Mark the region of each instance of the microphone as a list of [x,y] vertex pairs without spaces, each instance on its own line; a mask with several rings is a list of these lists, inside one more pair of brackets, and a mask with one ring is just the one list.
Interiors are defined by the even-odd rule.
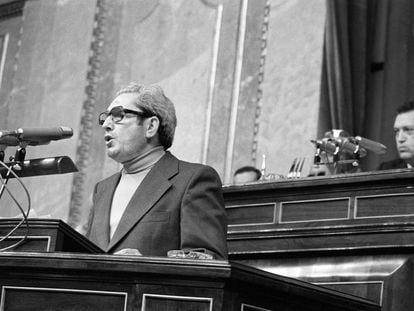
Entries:
[[[70,157],[66,156],[55,156],[57,157],[44,158],[32,159],[23,161],[22,166],[20,170],[14,170],[14,171],[18,177],[28,177],[45,175],[58,174],[64,174],[78,171],[78,169]],[[4,178],[11,178],[16,177],[12,174],[8,175],[8,168],[1,166],[0,169],[0,175]],[[9,167],[15,164],[13,163],[4,163]]]
[[333,154],[337,152],[337,147],[335,144],[328,140],[324,139],[320,140],[311,140],[311,142],[315,144],[317,148],[318,148],[322,151],[324,151],[330,154]]
[[319,147],[321,151],[325,151],[326,153],[335,155],[339,152],[345,152],[349,154],[354,155],[358,154],[360,157],[364,157],[367,153],[366,150],[346,139],[327,139],[326,138],[319,140],[310,140],[315,144],[318,149]]
[[[20,128],[16,130],[8,131],[0,131],[0,144],[3,144],[11,146],[15,146],[22,142],[26,142],[30,145],[34,145],[47,144],[52,140],[56,140],[65,139],[69,138],[73,136],[73,130],[68,127],[60,126],[62,127],[50,128]],[[16,140],[12,139],[16,137]]]
[[343,150],[343,151],[353,155],[358,154],[359,154],[360,157],[365,157],[367,153],[366,150],[359,145],[355,144],[349,140],[347,139],[341,141],[341,150]]
[[364,138],[360,136],[356,136],[355,139],[359,144],[362,147],[372,151],[376,153],[377,154],[385,154],[387,150],[387,147],[383,145],[382,144],[369,139]]

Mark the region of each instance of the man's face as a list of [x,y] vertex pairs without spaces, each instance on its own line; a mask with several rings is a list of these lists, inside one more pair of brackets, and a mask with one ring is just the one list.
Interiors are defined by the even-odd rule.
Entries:
[[[110,116],[107,118],[102,126],[105,130],[105,142],[107,149],[107,155],[111,158],[120,163],[127,161],[146,151],[149,147],[146,136],[147,124],[147,119],[142,119],[141,117],[131,113],[126,113],[122,120],[118,122],[113,121]],[[137,111],[141,111],[135,104],[138,95],[135,93],[124,93],[117,96],[109,106],[107,110],[110,111],[114,107],[120,106],[126,109]]]
[[394,123],[394,129],[397,149],[399,153],[400,158],[411,164],[414,164],[414,110],[398,114]]

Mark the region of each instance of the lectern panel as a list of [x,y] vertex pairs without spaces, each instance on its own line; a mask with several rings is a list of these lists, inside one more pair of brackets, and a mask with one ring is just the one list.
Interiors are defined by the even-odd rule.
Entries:
[[387,217],[410,216],[414,216],[414,193],[398,193],[394,194],[390,194],[371,196],[359,196],[355,198],[356,212],[356,218],[364,218]]
[[336,198],[332,199],[327,199],[291,201],[281,202],[281,212],[280,223],[299,222],[335,220],[347,219],[349,218],[350,202],[350,198]]
[[211,298],[184,296],[162,295],[158,295],[144,294],[143,297],[142,307],[142,311],[159,311],[180,310],[205,311],[211,311],[213,306],[213,299]]
[[[270,203],[268,204],[259,204],[241,205],[227,206],[227,212],[229,220],[229,227],[237,226],[250,225],[248,226],[257,225],[275,224],[275,215],[276,203]],[[251,213],[251,209],[255,210],[254,214]]]
[[83,310],[94,311],[110,310],[117,311],[126,311],[127,293],[83,290],[66,289],[58,288],[16,287],[2,286],[1,311],[21,311],[56,310],[79,311]]
[[[31,235],[26,237],[24,243],[18,246],[19,251],[39,251],[37,252],[46,251],[50,251],[52,237],[50,236],[31,236]],[[23,236],[11,236],[13,237],[8,237],[7,239],[0,242],[0,248],[3,249],[15,244],[25,237]]]

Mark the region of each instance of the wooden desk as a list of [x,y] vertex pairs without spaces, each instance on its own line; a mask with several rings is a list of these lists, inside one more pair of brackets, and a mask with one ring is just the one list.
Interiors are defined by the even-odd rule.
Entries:
[[120,310],[163,311],[171,310],[190,311],[236,311],[317,310],[340,310],[380,311],[379,306],[362,299],[297,280],[272,274],[236,263],[231,263],[224,261],[201,261],[178,259],[147,257],[58,253],[36,253],[14,252],[12,253],[0,253],[0,271],[1,301],[0,310],[8,311],[47,310],[78,310],[98,311],[107,310],[116,311]]
[[414,289],[413,265],[414,251],[414,172],[410,170],[387,171],[325,177],[314,177],[237,186],[224,186],[224,194],[229,220],[228,240],[230,259],[260,268],[267,271],[304,280],[370,299],[382,305],[384,310],[414,310],[414,299],[412,293]]

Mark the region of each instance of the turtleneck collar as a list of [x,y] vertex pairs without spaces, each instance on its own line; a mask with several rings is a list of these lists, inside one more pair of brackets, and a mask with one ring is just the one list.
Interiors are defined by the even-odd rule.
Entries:
[[163,146],[158,146],[149,150],[144,153],[138,155],[130,160],[122,163],[123,167],[123,172],[129,174],[133,174],[138,173],[147,169],[151,168],[165,153]]

